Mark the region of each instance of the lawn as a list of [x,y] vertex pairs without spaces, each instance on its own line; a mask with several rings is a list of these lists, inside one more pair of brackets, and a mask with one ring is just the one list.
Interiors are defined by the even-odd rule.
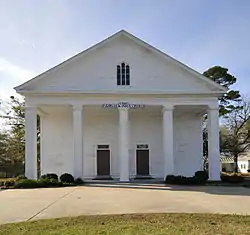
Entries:
[[75,234],[106,234],[110,235],[131,234],[152,234],[156,235],[161,234],[195,234],[199,235],[204,234],[242,234],[250,234],[250,216],[227,215],[209,214],[138,214],[134,215],[114,215],[92,216],[86,216],[36,221],[2,225],[0,227],[0,234],[12,235],[33,234],[31,235],[46,234],[54,235],[57,234],[77,235]]

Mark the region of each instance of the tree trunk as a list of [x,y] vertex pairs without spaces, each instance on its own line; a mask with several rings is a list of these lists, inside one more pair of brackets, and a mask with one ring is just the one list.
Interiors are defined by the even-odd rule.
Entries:
[[238,173],[238,154],[235,154],[234,157],[234,173]]

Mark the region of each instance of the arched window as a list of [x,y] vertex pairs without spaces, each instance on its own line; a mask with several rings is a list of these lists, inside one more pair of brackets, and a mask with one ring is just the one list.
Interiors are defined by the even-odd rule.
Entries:
[[130,85],[130,68],[128,64],[122,63],[120,64],[122,65],[117,65],[117,85],[121,85],[125,86]]
[[117,85],[121,85],[121,66],[119,65],[117,65]]
[[130,85],[130,69],[129,65],[126,65],[126,82],[125,80],[126,85]]

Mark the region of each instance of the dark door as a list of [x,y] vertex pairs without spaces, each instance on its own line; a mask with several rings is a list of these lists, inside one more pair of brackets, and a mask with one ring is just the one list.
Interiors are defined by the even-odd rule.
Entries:
[[136,154],[137,156],[137,175],[149,175],[149,150],[137,150]]
[[106,176],[110,175],[110,150],[97,150],[97,175],[100,176]]

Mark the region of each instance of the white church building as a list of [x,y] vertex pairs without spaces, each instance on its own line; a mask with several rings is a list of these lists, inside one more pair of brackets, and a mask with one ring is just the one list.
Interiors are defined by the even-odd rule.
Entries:
[[108,38],[45,72],[15,88],[17,92],[25,97],[26,104],[25,113],[26,127],[25,173],[28,178],[37,178],[37,115],[40,116],[41,141],[40,148],[41,159],[40,164],[41,174],[50,173],[70,173],[76,178],[80,177],[85,180],[108,178],[123,181],[128,181],[139,177],[163,179],[169,174],[191,176],[198,170],[202,170],[203,164],[202,116],[207,112],[208,118],[209,180],[220,180],[218,98],[226,89],[185,65],[127,32],[122,30]]

